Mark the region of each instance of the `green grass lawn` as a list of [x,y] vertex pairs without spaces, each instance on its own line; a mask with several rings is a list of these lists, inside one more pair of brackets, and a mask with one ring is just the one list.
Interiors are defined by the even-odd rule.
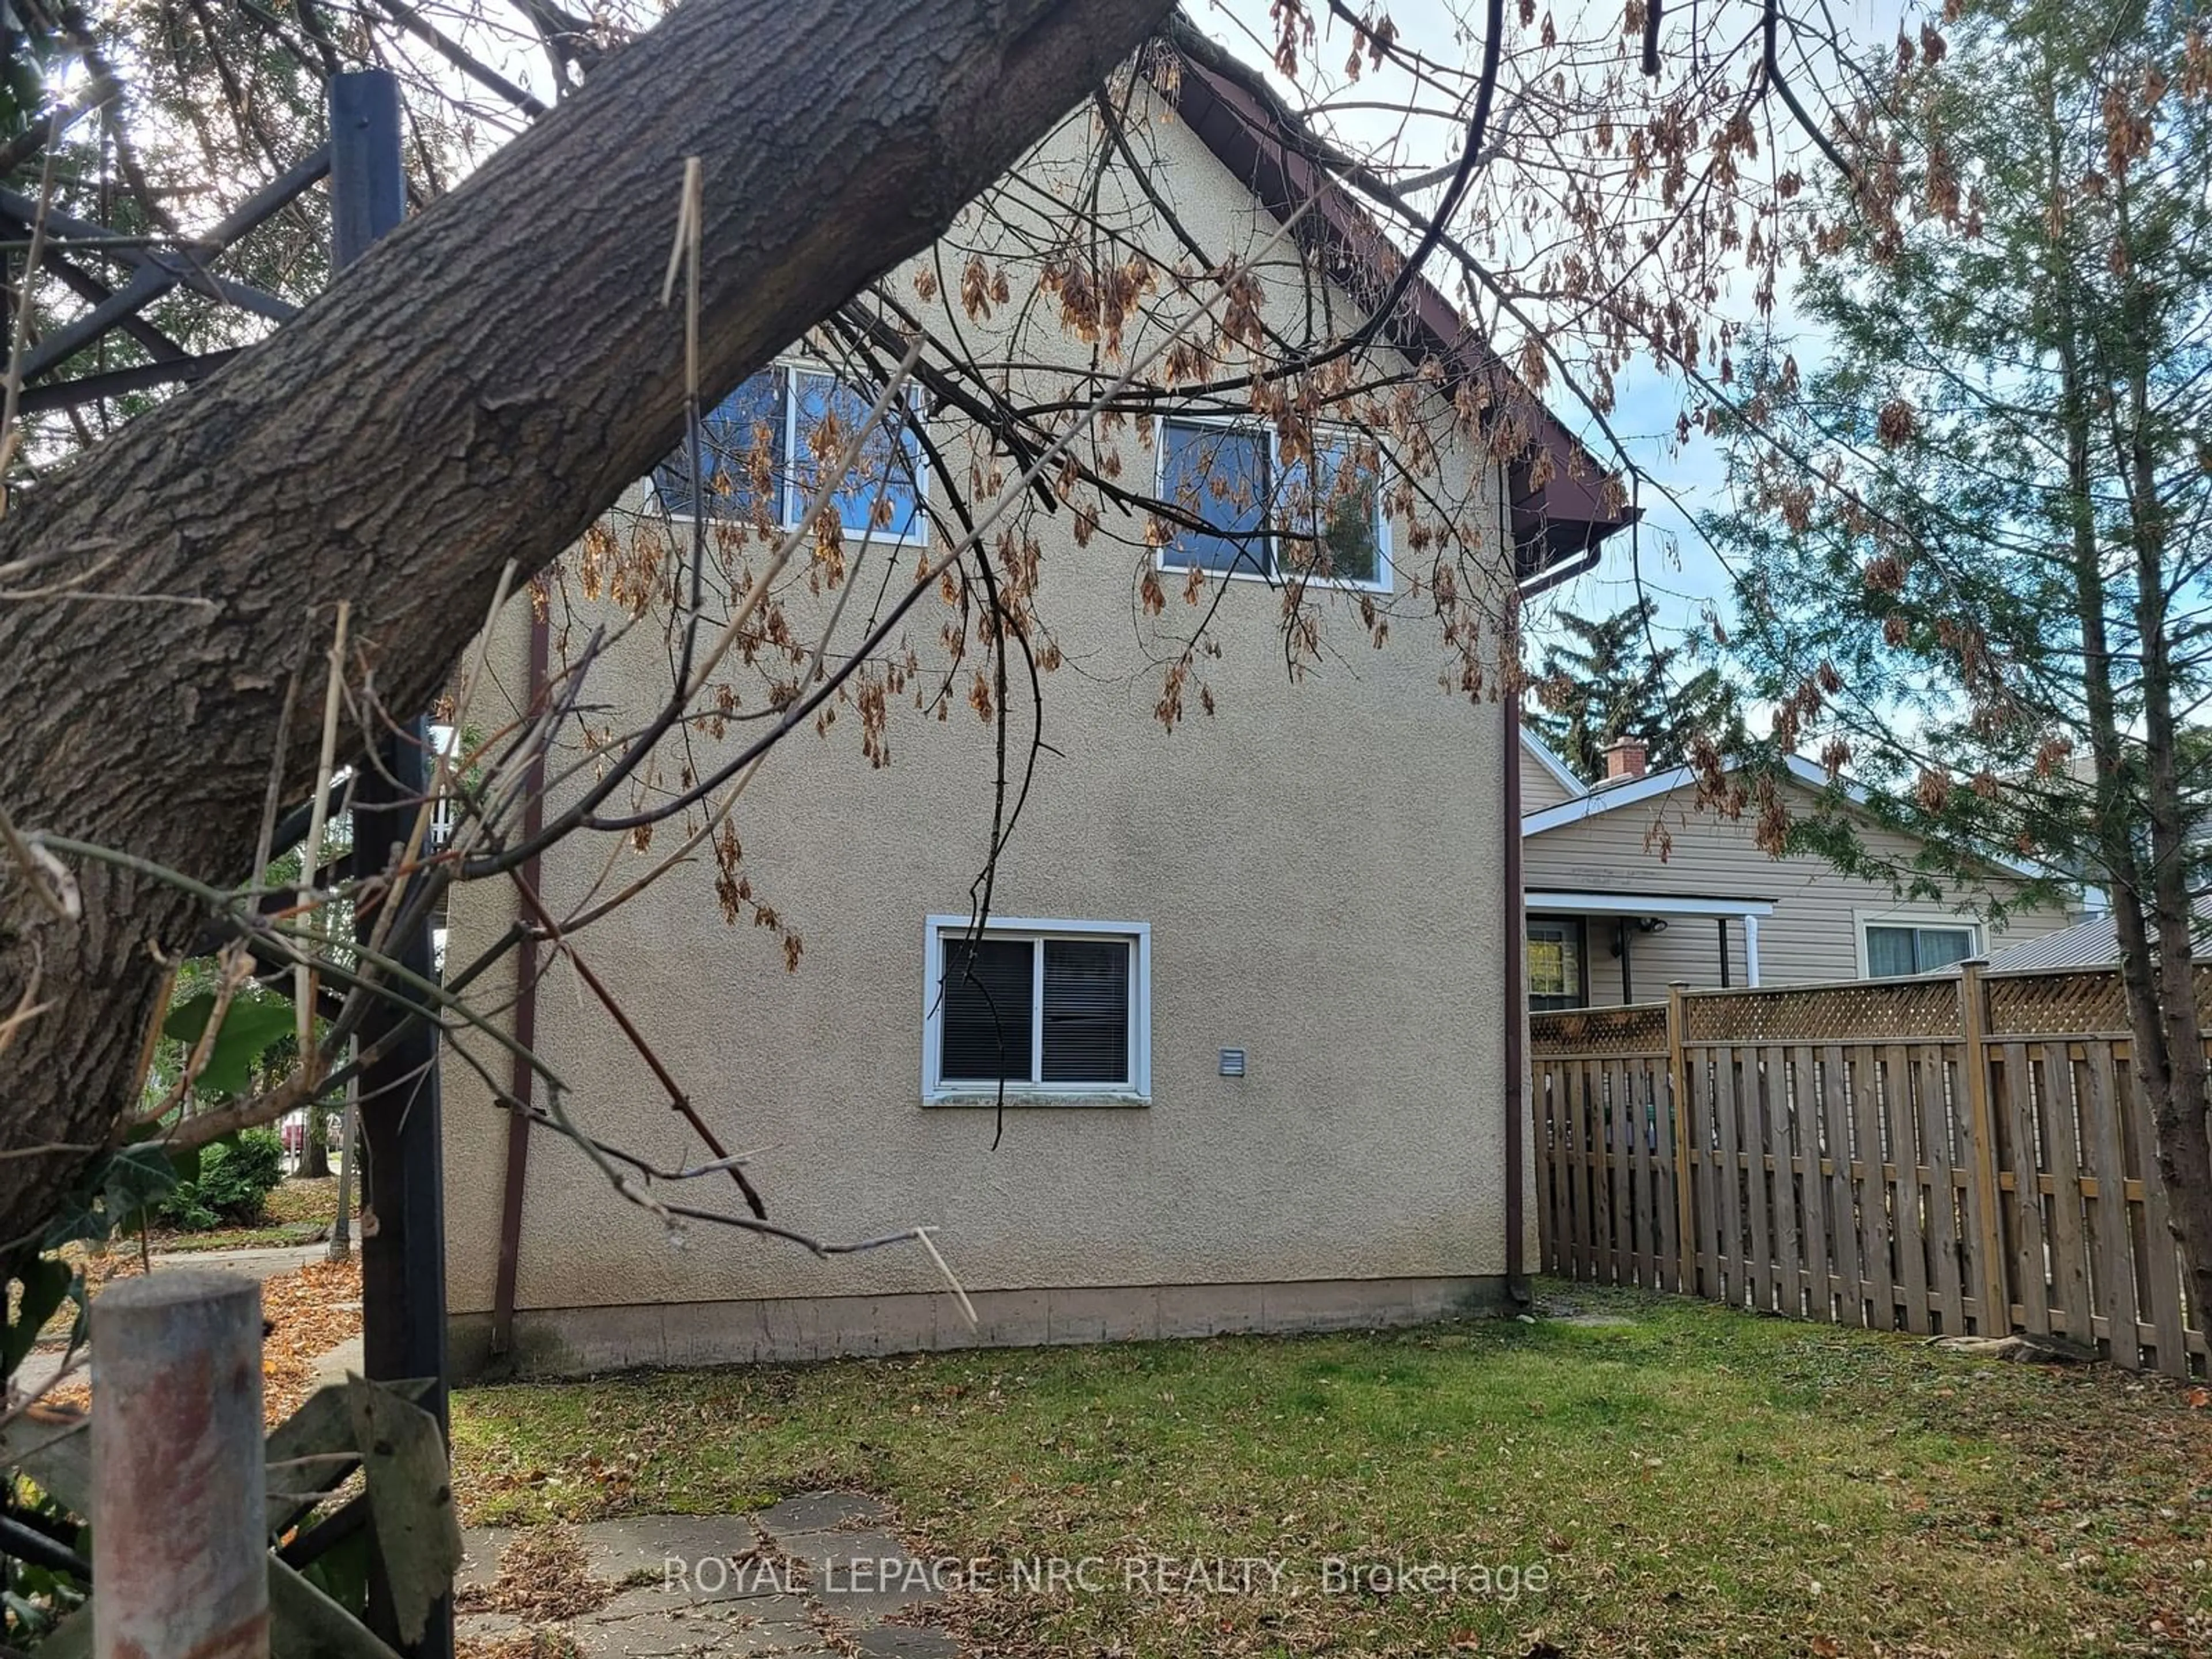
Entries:
[[[976,1653],[1143,1656],[1356,1654],[2191,1654],[2212,1650],[2212,1418],[2203,1393],[2099,1367],[2059,1370],[1960,1359],[1904,1339],[1757,1318],[1684,1299],[1541,1286],[1618,1325],[1482,1321],[1388,1333],[983,1352],[475,1389],[455,1399],[456,1482],[468,1520],[513,1522],[750,1506],[815,1487],[859,1488],[890,1501],[917,1551],[999,1563],[999,1590],[957,1597],[949,1615]],[[1252,1595],[1124,1585],[1126,1558],[1272,1557],[1285,1576]],[[1328,1559],[1462,1567],[1459,1592],[1327,1593]],[[1099,1559],[1096,1592],[1006,1590],[1006,1563],[1049,1556]],[[1473,1593],[1476,1566],[1549,1581],[1512,1599]]]
[[260,1224],[218,1228],[200,1231],[157,1231],[151,1236],[151,1249],[161,1253],[191,1253],[277,1248],[310,1243],[326,1236],[329,1223],[305,1222],[267,1222]]
[[194,1231],[156,1229],[150,1239],[151,1249],[166,1252],[191,1252],[277,1247],[308,1243],[327,1236],[337,1210],[336,1177],[314,1178],[288,1177],[270,1193],[258,1223]]

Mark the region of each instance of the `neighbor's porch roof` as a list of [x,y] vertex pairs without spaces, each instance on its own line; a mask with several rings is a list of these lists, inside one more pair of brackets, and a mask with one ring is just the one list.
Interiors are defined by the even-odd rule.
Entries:
[[1766,917],[1773,913],[1775,900],[1714,896],[1529,889],[1523,897],[1528,911],[1549,914],[1576,913],[1648,916],[1692,916],[1728,918]]

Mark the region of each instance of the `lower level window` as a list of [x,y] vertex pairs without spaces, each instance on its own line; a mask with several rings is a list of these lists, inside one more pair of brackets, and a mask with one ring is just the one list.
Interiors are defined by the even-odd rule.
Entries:
[[1866,929],[1866,956],[1869,977],[1903,976],[1931,972],[1974,956],[1977,949],[1976,931],[1969,927],[1931,927],[1869,925]]
[[1149,928],[1141,924],[1023,921],[993,921],[978,936],[963,916],[930,918],[924,1092],[929,1097],[997,1092],[1001,1085],[1030,1093],[1142,1095],[1148,1091]]
[[1527,922],[1526,967],[1528,1001],[1531,1011],[1540,1012],[1583,1006],[1586,1000],[1583,985],[1584,921],[1578,917],[1562,919],[1531,918]]

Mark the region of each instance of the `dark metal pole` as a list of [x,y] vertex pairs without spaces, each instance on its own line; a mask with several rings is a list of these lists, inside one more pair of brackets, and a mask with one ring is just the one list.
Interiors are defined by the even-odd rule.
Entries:
[[[392,1039],[362,1076],[360,1100],[365,1168],[362,1237],[364,1370],[372,1379],[436,1378],[423,1404],[447,1422],[445,1273],[437,1031],[429,1018],[380,1001],[364,1022],[360,1041],[364,1048]],[[391,73],[374,70],[337,75],[330,81],[333,264],[342,270],[401,222],[404,203],[398,87]],[[365,769],[354,792],[353,829],[356,868],[365,872],[385,869],[410,839],[428,784],[428,720],[418,716],[383,744],[380,766]],[[428,978],[435,969],[428,920],[384,942],[384,949],[411,973]],[[453,1646],[450,1597],[434,1613],[412,1659],[449,1659]],[[366,898],[356,907],[359,937],[371,937],[383,911]],[[380,1624],[390,1603],[372,1589],[372,1621]]]
[[404,215],[404,184],[401,160],[400,105],[397,79],[386,70],[364,70],[337,75],[330,82],[331,157],[332,264],[340,270],[358,259],[374,243],[398,225]]
[[1731,975],[1727,917],[1717,917],[1720,985],[1721,988],[1729,988],[1731,981]]

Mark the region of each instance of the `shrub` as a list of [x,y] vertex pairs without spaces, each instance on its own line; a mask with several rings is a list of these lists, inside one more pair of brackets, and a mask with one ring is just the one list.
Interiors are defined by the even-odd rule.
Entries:
[[283,1151],[279,1135],[266,1128],[250,1128],[240,1132],[234,1140],[217,1143],[202,1152],[197,1177],[183,1182],[160,1204],[159,1214],[164,1221],[187,1231],[203,1231],[225,1222],[250,1224],[260,1218],[266,1199],[283,1179]]

